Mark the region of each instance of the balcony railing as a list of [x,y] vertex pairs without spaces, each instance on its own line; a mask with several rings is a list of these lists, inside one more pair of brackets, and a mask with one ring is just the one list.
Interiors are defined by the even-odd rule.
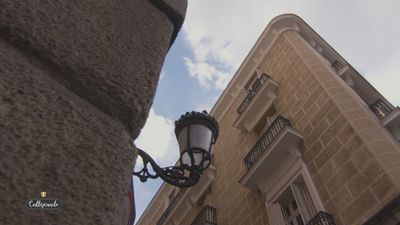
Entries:
[[204,207],[191,224],[192,225],[217,225],[217,219],[216,212],[216,208],[212,207],[207,205],[207,206]]
[[338,72],[343,68],[343,64],[337,60],[335,61],[331,64],[331,66],[336,72]]
[[239,114],[243,113],[251,102],[254,97],[255,96],[262,85],[268,78],[271,78],[266,74],[262,74],[261,76],[254,81],[251,87],[250,89],[249,87],[248,93],[245,98],[237,109],[237,111]]
[[382,119],[393,111],[392,107],[388,104],[382,100],[380,99],[377,100],[368,107],[375,113],[375,115],[380,119]]
[[266,131],[249,152],[244,159],[244,163],[247,171],[251,168],[273,141],[286,126],[291,126],[289,120],[281,116],[278,116],[268,128]]
[[335,225],[335,222],[333,216],[325,212],[321,211],[318,214],[312,218],[306,225]]
[[179,201],[187,190],[188,189],[181,189],[178,193],[169,204],[167,208],[162,215],[156,224],[158,225],[162,225],[170,214],[171,212],[176,206]]

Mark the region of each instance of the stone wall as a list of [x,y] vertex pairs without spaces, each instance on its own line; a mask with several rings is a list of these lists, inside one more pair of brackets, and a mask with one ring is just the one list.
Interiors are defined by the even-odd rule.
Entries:
[[262,70],[273,77],[280,84],[277,105],[278,112],[290,119],[295,128],[303,132],[305,138],[303,152],[303,159],[306,163],[327,212],[332,213],[335,217],[337,224],[359,224],[365,221],[390,200],[399,193],[395,170],[399,163],[387,157],[388,152],[394,159],[399,157],[400,151],[393,138],[358,95],[337,76],[327,61],[313,49],[295,31],[289,31],[284,33],[267,54],[261,66]]
[[217,170],[216,171],[215,181],[213,183],[213,193],[216,203],[218,224],[256,225],[268,225],[269,223],[265,206],[265,200],[261,193],[249,190],[242,186],[239,181],[246,171],[243,164],[243,160],[247,153],[258,139],[258,135],[251,132],[243,132],[239,129],[232,127],[238,117],[236,110],[243,100],[244,95],[236,98],[232,105],[224,115],[219,122],[220,128],[220,133],[219,138],[215,146],[214,157]]
[[[24,1],[0,0],[0,191],[0,221],[5,224],[120,224],[123,199],[129,186],[130,175],[136,155],[131,143],[138,135],[145,122],[151,105],[162,64],[166,53],[182,24],[186,9],[186,0],[164,1],[86,1]],[[41,191],[46,191],[48,196],[62,200],[63,208],[58,211],[30,211],[23,205],[28,198],[38,198]]]

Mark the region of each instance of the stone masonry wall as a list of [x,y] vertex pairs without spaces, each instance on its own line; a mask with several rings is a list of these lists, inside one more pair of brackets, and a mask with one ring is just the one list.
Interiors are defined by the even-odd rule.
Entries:
[[[306,163],[327,212],[332,213],[335,217],[337,224],[360,224],[364,222],[391,199],[399,193],[394,170],[398,168],[399,161],[395,162],[400,153],[399,146],[394,143],[391,136],[369,110],[367,105],[339,78],[324,59],[315,51],[294,31],[287,31],[277,41],[265,57],[260,68],[280,83],[276,110],[285,117],[289,118],[295,128],[303,132],[305,137],[303,149],[303,159]],[[383,155],[388,152],[394,159]]]
[[231,106],[218,122],[220,126],[220,136],[215,146],[214,153],[216,168],[216,173],[212,188],[212,194],[215,199],[218,219],[218,224],[223,225],[233,224],[238,225],[268,225],[269,223],[265,206],[265,200],[261,193],[248,190],[239,183],[240,178],[245,174],[245,169],[243,163],[243,159],[254,144],[258,139],[258,135],[251,132],[243,132],[233,126],[238,116],[236,110],[243,100],[244,95],[236,98]]
[[[143,0],[58,1],[34,0],[26,1],[0,0],[0,200],[0,224],[120,224],[123,199],[128,189],[131,172],[136,155],[131,143],[138,135],[146,120],[165,55],[181,26],[186,10],[186,0],[151,1]],[[30,211],[24,205],[27,199],[40,197],[40,191],[46,191],[48,196],[62,201],[62,209],[57,211]]]

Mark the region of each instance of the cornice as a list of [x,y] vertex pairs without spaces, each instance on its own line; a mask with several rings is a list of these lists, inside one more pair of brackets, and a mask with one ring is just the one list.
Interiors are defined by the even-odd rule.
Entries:
[[282,33],[289,30],[293,30],[297,32],[301,31],[302,27],[309,27],[301,18],[294,14],[282,14],[271,20],[271,21],[264,30],[252,48],[225,89],[210,112],[210,114],[214,116],[219,120],[229,107],[237,96],[239,92],[247,82],[247,81],[256,70],[258,65],[268,51]]

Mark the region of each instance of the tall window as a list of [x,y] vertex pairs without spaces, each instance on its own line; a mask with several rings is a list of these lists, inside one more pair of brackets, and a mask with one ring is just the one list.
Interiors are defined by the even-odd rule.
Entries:
[[267,208],[268,215],[270,219],[271,224],[288,225],[303,225],[307,223],[316,213],[316,209],[314,205],[309,192],[302,176],[300,175],[280,194],[276,201]]

